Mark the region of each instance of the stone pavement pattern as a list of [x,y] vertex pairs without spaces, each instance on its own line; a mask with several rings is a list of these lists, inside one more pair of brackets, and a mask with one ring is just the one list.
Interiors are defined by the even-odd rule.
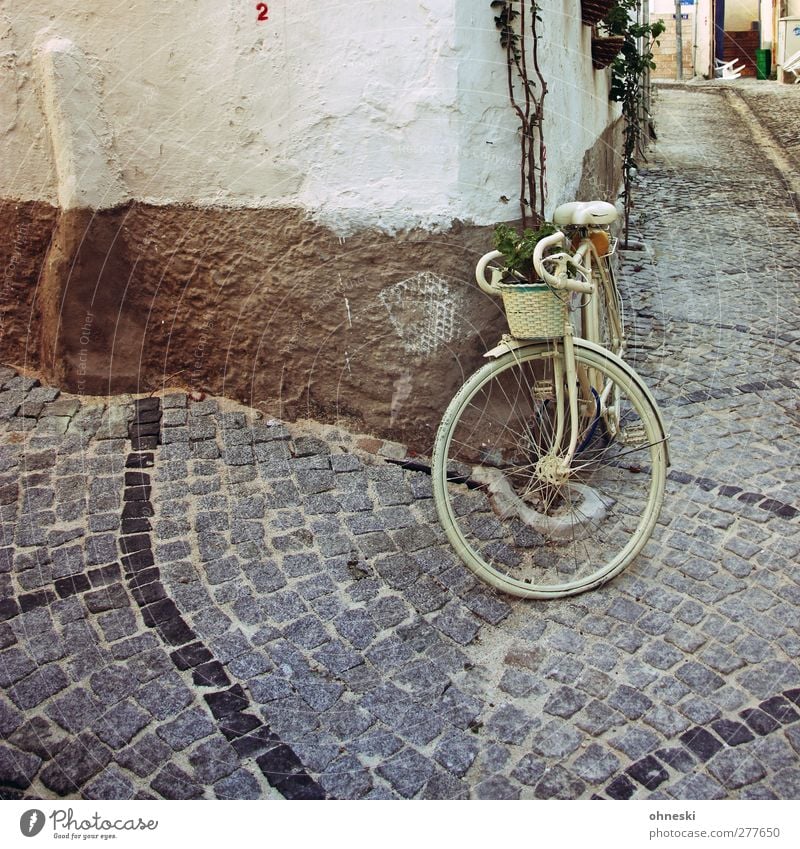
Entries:
[[621,262],[635,362],[660,398],[671,435],[672,469],[660,525],[642,556],[610,585],[570,600],[540,603],[501,598],[476,581],[451,553],[435,520],[429,475],[397,465],[403,449],[332,427],[285,425],[219,399],[195,401],[176,391],[157,399],[72,399],[7,369],[0,372],[0,684],[0,796],[7,798],[774,798],[800,798],[800,524],[798,520],[797,283],[791,249],[798,232],[793,208],[738,119],[714,91],[669,89],[659,95],[659,138],[636,198],[647,253],[626,253]]
[[730,86],[732,92],[744,100],[755,115],[760,125],[769,132],[781,149],[794,164],[796,169],[800,170],[800,135],[797,130],[800,125],[800,98],[794,86],[772,82],[740,79]]

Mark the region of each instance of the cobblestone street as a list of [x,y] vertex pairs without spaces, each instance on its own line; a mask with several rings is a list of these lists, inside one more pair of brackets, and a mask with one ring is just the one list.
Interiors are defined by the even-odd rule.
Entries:
[[[7,368],[0,370],[0,685],[0,798],[329,798],[640,799],[800,798],[800,514],[797,214],[792,197],[722,86],[662,87],[656,99],[658,139],[641,171],[634,221],[645,251],[626,251],[620,262],[633,364],[646,378],[663,409],[671,441],[672,464],[661,522],[643,554],[610,585],[567,601],[524,602],[495,594],[476,581],[450,550],[436,521],[429,474],[402,468],[403,448],[330,426],[274,422],[223,399],[194,400],[171,390],[156,398],[73,399]],[[780,91],[793,114],[800,113],[800,85]]]

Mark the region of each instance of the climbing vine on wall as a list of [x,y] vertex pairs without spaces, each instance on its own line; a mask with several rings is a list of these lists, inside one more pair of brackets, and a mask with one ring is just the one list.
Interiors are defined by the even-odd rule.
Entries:
[[652,119],[648,107],[649,71],[656,67],[653,57],[653,47],[665,28],[663,21],[652,22],[641,22],[642,0],[616,0],[604,20],[604,25],[608,32],[625,38],[621,50],[611,66],[612,74],[610,99],[621,103],[624,122],[622,159],[623,177],[624,225],[624,242],[627,247],[633,203],[632,195],[637,171],[637,157],[642,148]]
[[507,83],[509,99],[519,121],[520,141],[520,183],[519,202],[523,229],[531,225],[538,228],[544,221],[544,207],[546,195],[546,149],[543,132],[543,109],[547,86],[541,71],[539,56],[539,26],[541,22],[538,3],[532,2],[527,10],[525,0],[493,0],[490,5],[495,14],[494,21],[500,33],[500,45],[505,51],[507,71]]

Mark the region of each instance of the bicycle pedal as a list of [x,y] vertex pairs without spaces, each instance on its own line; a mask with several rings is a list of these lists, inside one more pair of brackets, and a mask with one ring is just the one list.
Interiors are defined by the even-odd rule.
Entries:
[[550,380],[541,380],[533,387],[533,399],[539,401],[550,400],[555,398],[555,389],[554,382]]
[[624,445],[634,447],[641,447],[648,444],[645,428],[643,424],[639,424],[623,428],[621,432],[621,440]]

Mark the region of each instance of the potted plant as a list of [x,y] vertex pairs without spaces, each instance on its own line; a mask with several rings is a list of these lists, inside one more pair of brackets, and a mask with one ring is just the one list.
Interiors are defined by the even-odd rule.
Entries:
[[593,34],[591,45],[592,63],[595,70],[606,68],[612,64],[624,46],[626,28],[629,24],[629,14],[631,10],[641,4],[641,0],[608,0],[608,2],[593,2],[591,6],[604,6],[604,12],[594,23],[599,25]]
[[513,228],[506,224],[500,224],[495,228],[494,239],[495,248],[502,253],[503,266],[505,273],[502,282],[506,284],[533,284],[537,278],[532,262],[533,252],[536,245],[540,240],[556,232],[556,228],[552,224],[545,222],[537,229],[525,228],[521,234]]
[[502,297],[509,329],[513,336],[520,339],[537,338],[551,338],[562,334],[567,313],[567,299],[550,288],[548,284],[538,278],[533,267],[533,254],[538,241],[558,231],[552,224],[545,222],[537,229],[525,228],[521,234],[506,224],[499,224],[494,233],[495,246],[502,256],[497,260],[502,266],[502,277],[496,287]]

